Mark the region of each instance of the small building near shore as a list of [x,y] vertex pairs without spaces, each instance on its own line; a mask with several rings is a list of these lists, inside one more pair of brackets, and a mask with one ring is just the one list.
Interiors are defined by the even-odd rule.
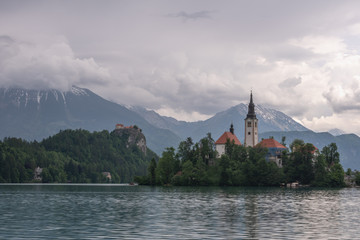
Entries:
[[109,172],[102,172],[102,174],[110,183],[112,178],[111,176],[111,173]]
[[42,181],[40,180],[42,180],[42,176],[41,176],[43,169],[38,166],[38,167],[35,168],[34,173],[34,180]]

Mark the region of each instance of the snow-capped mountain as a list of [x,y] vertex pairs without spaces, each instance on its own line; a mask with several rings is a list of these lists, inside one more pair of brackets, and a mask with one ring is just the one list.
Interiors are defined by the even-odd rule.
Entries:
[[342,130],[337,128],[334,128],[328,131],[331,135],[335,136],[339,136],[345,134],[346,134],[346,132]]
[[[212,133],[213,138],[219,137],[224,131],[228,131],[231,123],[234,123],[235,132],[240,140],[244,135],[244,120],[246,117],[248,110],[248,106],[244,104],[240,104],[218,113],[212,117],[204,121],[190,122],[178,121],[172,118],[160,116],[160,115],[153,111],[149,111],[140,107],[135,107],[131,108],[143,117],[150,123],[160,128],[168,129],[176,133],[183,139],[190,136],[195,140],[198,140],[203,137],[209,132]],[[279,111],[273,109],[262,107],[261,105],[257,105],[255,109],[257,118],[259,119],[259,133],[271,131],[306,131],[309,130],[285,114]]]
[[[138,125],[143,131],[147,139],[147,146],[158,153],[161,153],[165,147],[177,145],[180,139],[177,135],[168,130],[158,128],[150,124],[136,113],[118,104],[113,103],[102,98],[89,90],[77,87],[73,87],[70,91],[64,92],[57,90],[30,90],[15,88],[6,89],[4,88],[0,89],[0,138],[9,137],[20,137],[29,140],[39,140],[54,134],[64,129],[75,129],[80,128],[92,131],[113,130],[118,122],[126,125]],[[163,138],[163,142],[158,140]]]

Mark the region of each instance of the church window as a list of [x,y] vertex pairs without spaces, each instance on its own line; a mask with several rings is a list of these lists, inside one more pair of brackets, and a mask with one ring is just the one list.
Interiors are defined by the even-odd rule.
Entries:
[[255,122],[255,127],[257,127],[257,122]]
[[251,135],[251,132],[248,132],[248,135]]
[[247,127],[251,127],[251,121],[248,121],[247,123]]

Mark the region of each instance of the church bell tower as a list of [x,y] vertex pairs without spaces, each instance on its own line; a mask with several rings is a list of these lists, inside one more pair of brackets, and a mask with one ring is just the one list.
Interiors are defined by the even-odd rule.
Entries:
[[244,143],[245,147],[252,146],[250,147],[254,147],[258,142],[258,120],[256,117],[255,110],[255,106],[253,102],[253,99],[252,92],[251,90],[250,98],[250,102],[248,106],[248,112],[247,116],[245,120],[245,136]]

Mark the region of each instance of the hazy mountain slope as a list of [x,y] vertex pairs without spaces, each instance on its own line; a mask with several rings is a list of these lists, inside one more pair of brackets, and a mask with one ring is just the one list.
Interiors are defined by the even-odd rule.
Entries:
[[260,134],[259,142],[263,138],[268,138],[272,135],[277,141],[281,141],[282,136],[286,136],[286,143],[288,147],[295,139],[301,139],[305,141],[313,144],[321,151],[324,146],[334,142],[337,144],[340,155],[341,163],[346,171],[347,168],[360,169],[360,163],[359,159],[360,153],[360,137],[354,134],[346,134],[338,136],[334,136],[327,132],[316,133],[312,131],[291,131],[287,132],[268,132]]
[[[131,109],[138,113],[150,123],[155,125],[158,127],[168,129],[179,135],[183,139],[190,136],[196,140],[198,140],[206,135],[206,133],[211,132],[214,139],[220,137],[223,132],[228,130],[232,122],[234,124],[235,132],[241,142],[243,141],[244,131],[244,122],[248,109],[247,105],[243,104],[240,104],[218,113],[214,116],[205,121],[191,122],[177,121],[173,118],[163,117],[153,111],[149,111],[139,107]],[[306,131],[309,130],[288,116],[281,112],[276,110],[267,108],[260,106],[256,106],[256,114],[259,121],[259,132],[276,131]]]
[[75,129],[80,128],[92,131],[99,131],[104,129],[113,130],[116,123],[121,123],[125,125],[138,125],[143,131],[146,137],[149,148],[158,153],[161,153],[165,147],[177,145],[180,139],[177,135],[166,129],[160,129],[150,124],[138,114],[122,106],[106,100],[95,94],[89,90],[76,87],[73,87],[71,91],[67,92],[63,92],[56,90],[28,90],[15,88],[11,89],[0,89],[0,122],[1,126],[0,139],[9,136],[19,137],[30,140],[41,140],[41,139],[57,133],[60,129]]
[[347,133],[342,130],[337,128],[335,128],[328,131],[328,132],[334,136],[339,136]]

